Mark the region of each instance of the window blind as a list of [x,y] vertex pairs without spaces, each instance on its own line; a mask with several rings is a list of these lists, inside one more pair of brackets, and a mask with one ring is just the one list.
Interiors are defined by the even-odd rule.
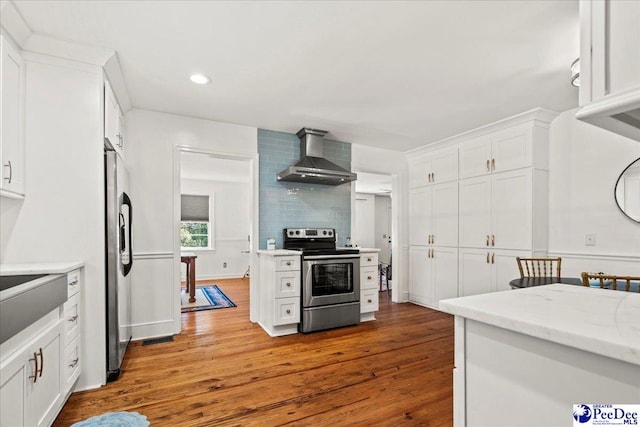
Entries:
[[181,221],[209,221],[209,196],[193,195],[181,195]]

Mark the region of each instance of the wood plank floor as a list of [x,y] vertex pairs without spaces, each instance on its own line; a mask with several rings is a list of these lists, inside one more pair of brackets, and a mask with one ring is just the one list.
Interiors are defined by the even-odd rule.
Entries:
[[310,334],[271,338],[257,325],[249,321],[249,279],[228,279],[214,281],[239,307],[182,314],[183,330],[172,342],[142,346],[140,342],[133,342],[124,360],[122,378],[99,389],[73,394],[53,426],[67,426],[91,416],[114,411],[135,411],[147,416],[152,426],[285,425],[399,425],[450,426],[453,422],[452,392],[453,346],[453,318],[449,315],[410,304],[391,303],[384,292],[380,294],[380,310],[375,321],[354,326]]

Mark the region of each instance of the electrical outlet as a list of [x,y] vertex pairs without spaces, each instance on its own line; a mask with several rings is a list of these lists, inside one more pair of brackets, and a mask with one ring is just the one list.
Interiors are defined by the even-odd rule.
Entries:
[[588,246],[595,246],[596,244],[596,234],[594,233],[589,233],[585,235],[585,245]]
[[223,268],[227,268],[227,262],[223,262]]

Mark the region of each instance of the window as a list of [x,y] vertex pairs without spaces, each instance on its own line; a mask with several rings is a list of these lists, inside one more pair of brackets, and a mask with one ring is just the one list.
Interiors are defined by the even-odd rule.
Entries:
[[195,195],[181,195],[181,218],[180,237],[182,249],[212,249],[211,240],[210,204],[209,196]]

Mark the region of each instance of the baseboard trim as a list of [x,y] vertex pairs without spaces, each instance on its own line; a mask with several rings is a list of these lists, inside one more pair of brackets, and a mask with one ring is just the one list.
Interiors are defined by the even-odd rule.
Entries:
[[175,334],[174,329],[174,320],[163,320],[163,321],[144,323],[133,325],[131,325],[132,329],[132,341],[137,341],[145,339],[156,338]]

